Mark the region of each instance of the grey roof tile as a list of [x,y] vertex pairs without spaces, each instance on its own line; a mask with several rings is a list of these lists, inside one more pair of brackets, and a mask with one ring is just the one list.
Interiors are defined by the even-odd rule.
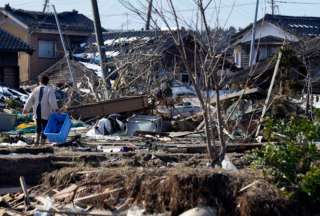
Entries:
[[[30,11],[19,9],[14,9],[7,5],[1,9],[10,14],[30,28],[35,29],[52,29],[57,30],[57,27],[54,15],[53,13],[45,13],[37,11]],[[93,21],[84,15],[79,13],[75,10],[69,11],[58,13],[58,17],[61,25],[62,30],[68,30],[84,32],[92,33],[94,30],[94,26]]]
[[20,39],[1,29],[0,30],[0,52],[11,52],[24,51],[30,53],[32,52],[32,48],[27,44]]

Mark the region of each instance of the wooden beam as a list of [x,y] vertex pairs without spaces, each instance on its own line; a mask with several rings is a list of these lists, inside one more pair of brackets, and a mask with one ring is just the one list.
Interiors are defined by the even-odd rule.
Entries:
[[140,111],[149,108],[150,106],[148,103],[148,98],[145,96],[135,96],[133,97],[127,97],[98,103],[76,106],[72,107],[68,109],[72,116],[82,119],[88,119],[101,116],[105,116],[114,113],[124,113]]
[[[245,89],[235,92],[221,96],[220,97],[220,101],[223,101],[232,99],[240,97],[243,95],[248,95],[260,93],[260,94],[264,94],[264,91],[262,89],[258,88],[253,88],[251,89]],[[216,97],[213,97],[213,99],[211,101],[212,104],[216,103]]]
[[74,200],[74,202],[75,204],[80,206],[84,205],[88,205],[92,204],[92,203],[97,201],[102,200],[102,201],[109,197],[112,193],[118,192],[122,190],[123,190],[123,188],[119,188],[111,190],[112,189],[107,188],[104,192],[101,193],[93,194],[83,197],[78,198]]
[[280,52],[279,52],[275,68],[274,67],[274,72],[272,78],[268,91],[268,92],[262,112],[259,122],[256,132],[255,136],[257,137],[259,134],[261,126],[261,124],[264,118],[264,116],[267,110],[269,103],[269,102],[273,88],[277,74],[278,74],[280,64],[282,56],[282,52],[280,49]]
[[[203,154],[207,152],[207,148],[205,144],[201,144],[193,145],[188,144],[182,145],[184,144],[178,145],[169,145],[163,144],[165,145],[158,145],[159,148],[163,148],[164,151],[172,153],[187,153],[192,154],[199,153],[203,153]],[[229,143],[226,147],[227,147],[227,153],[234,153],[232,152],[242,153],[246,151],[258,148],[260,148],[265,144],[261,143],[243,144],[233,144]]]

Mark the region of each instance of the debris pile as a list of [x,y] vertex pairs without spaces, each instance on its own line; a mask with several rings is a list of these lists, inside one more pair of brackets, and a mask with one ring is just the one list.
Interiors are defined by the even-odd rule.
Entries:
[[[162,35],[155,37],[106,39],[105,45],[118,49],[107,51],[111,60],[107,65],[111,81],[107,89],[113,93],[106,99],[100,68],[96,63],[97,56],[91,53],[94,46],[86,47],[89,53],[78,53],[73,56],[81,62],[71,60],[71,70],[75,75],[75,87],[70,82],[70,70],[64,58],[41,74],[49,76],[60,104],[71,119],[66,140],[42,146],[33,146],[35,126],[31,116],[21,115],[22,107],[30,91],[22,92],[0,86],[1,111],[0,116],[0,184],[0,211],[10,215],[28,215],[65,214],[94,215],[131,214],[135,213],[177,215],[194,208],[217,215],[307,215],[314,212],[316,204],[311,203],[312,209],[297,205],[272,184],[272,176],[265,176],[260,169],[251,169],[246,156],[250,151],[264,148],[268,140],[264,133],[265,117],[281,119],[296,117],[315,118],[316,113],[312,94],[317,94],[317,71],[318,49],[306,46],[289,45],[283,46],[277,55],[246,69],[235,69],[232,64],[220,64],[228,68],[219,69],[220,89],[190,86],[190,80],[178,79],[179,74],[164,75],[183,66],[176,44],[172,38]],[[208,139],[217,149],[223,137],[226,145],[221,163],[212,164],[208,152]],[[182,40],[191,47],[196,45],[189,32],[184,32]],[[312,92],[306,83],[306,78],[312,81]],[[216,127],[222,127],[222,134],[217,133]],[[212,112],[206,114],[203,104]],[[306,65],[304,58],[310,59],[310,65]],[[214,132],[211,137],[206,136],[210,130]],[[59,126],[58,132],[65,129]],[[218,113],[223,121],[218,120]],[[204,82],[200,76],[199,83]],[[222,111],[218,111],[218,103]]]

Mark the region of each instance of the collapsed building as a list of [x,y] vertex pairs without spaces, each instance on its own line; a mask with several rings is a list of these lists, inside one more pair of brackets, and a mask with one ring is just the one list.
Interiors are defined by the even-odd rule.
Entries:
[[[154,88],[151,86],[159,86],[161,81],[170,80],[176,80],[189,85],[191,84],[190,76],[186,70],[179,53],[179,48],[174,38],[178,35],[176,31],[174,36],[168,31],[130,31],[128,32],[112,32],[104,34],[106,54],[108,61],[107,65],[109,72],[114,75],[113,78],[118,77],[117,81],[114,85],[114,89],[123,89],[135,86],[134,83],[139,85],[136,86],[138,92],[148,92],[149,90],[143,88]],[[187,51],[188,61],[193,62],[195,57],[205,53],[199,53],[204,51],[203,45],[199,43],[194,41],[195,37],[194,32],[184,30],[181,34]],[[76,60],[94,63],[98,63],[99,55],[95,54],[96,50],[95,46],[91,40],[83,53],[77,53],[73,55]],[[200,72],[195,80],[201,85],[203,78]],[[197,55],[194,54],[195,44],[197,43]]]
[[[223,118],[222,127],[226,145],[226,154],[219,168],[213,169],[208,161],[207,149],[206,124],[199,98],[190,83],[191,78],[181,57],[179,44],[174,37],[177,32],[157,31],[110,32],[104,33],[104,40],[107,62],[101,64],[107,68],[108,79],[112,80],[112,94],[109,100],[103,100],[102,73],[94,39],[81,43],[73,54],[70,69],[65,58],[59,60],[38,75],[49,75],[52,82],[64,95],[61,104],[73,118],[68,123],[72,129],[65,134],[64,141],[51,146],[30,146],[35,126],[31,119],[19,114],[21,107],[11,108],[6,104],[6,109],[17,114],[19,125],[13,124],[14,131],[1,134],[0,155],[0,184],[6,187],[0,199],[0,211],[14,215],[51,213],[57,214],[107,215],[137,213],[178,215],[195,206],[209,206],[209,212],[213,215],[272,215],[276,214],[291,215],[309,215],[319,210],[298,205],[283,197],[280,191],[268,182],[262,173],[248,169],[245,153],[250,150],[262,148],[266,143],[262,132],[258,130],[263,121],[264,109],[269,115],[280,119],[312,111],[305,99],[318,91],[319,53],[319,39],[294,43],[283,43],[284,38],[278,39],[281,56],[274,52],[251,67],[236,67],[232,60],[225,58],[225,53],[209,56],[209,64],[199,64],[208,53],[208,47],[196,39],[197,33],[181,30],[182,41],[187,51],[187,59],[195,73],[196,85],[200,86],[210,111],[211,129],[215,131],[218,120],[216,107],[219,101],[222,108],[221,114]],[[205,76],[198,71],[210,70],[214,63],[217,77]],[[218,147],[219,133],[214,133],[212,137],[214,147]],[[164,92],[160,97],[153,93],[158,87]],[[75,87],[70,84],[70,73],[74,73]],[[162,88],[161,84],[169,80],[171,85]],[[20,185],[23,189],[11,188]],[[278,28],[269,23],[269,27]],[[318,206],[311,202],[311,207]],[[204,82],[208,88],[203,87]]]

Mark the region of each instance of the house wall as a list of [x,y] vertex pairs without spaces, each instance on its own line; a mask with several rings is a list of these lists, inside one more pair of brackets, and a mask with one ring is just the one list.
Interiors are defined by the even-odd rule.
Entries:
[[18,62],[17,52],[0,52],[0,66],[17,66]]
[[[71,83],[71,79],[69,70],[67,62],[65,58],[63,58],[56,63],[45,71],[40,74],[39,77],[43,75],[47,75],[50,79],[50,83],[56,85],[65,85]],[[76,61],[72,60],[70,62],[70,66],[71,66],[73,73],[75,83],[79,83],[86,79],[86,77],[90,79],[90,82],[94,85],[92,86],[96,86],[100,83],[98,81],[98,77],[94,72],[94,71],[87,68],[82,64]]]
[[[0,25],[2,29],[6,31],[19,38],[25,42],[30,45],[30,38],[27,29],[18,24],[9,18],[0,13]],[[20,81],[27,81],[29,78],[29,67],[30,55],[26,53],[22,52],[21,51],[18,55],[18,59],[19,73]]]
[[[24,82],[32,80],[37,80],[38,75],[63,57],[64,53],[63,49],[58,32],[54,30],[48,31],[40,29],[35,32],[22,25],[10,18],[1,13],[0,14],[0,27],[15,36],[21,39],[32,47],[34,51],[32,55],[25,53],[19,53],[18,58],[18,64],[20,68],[20,82]],[[70,31],[68,32],[64,32],[66,46],[68,50],[72,50],[79,44],[87,41],[87,39],[90,34],[88,33],[82,33]],[[43,58],[39,57],[39,40],[54,41],[56,45],[56,50],[54,58]]]
[[[51,66],[59,60],[64,56],[64,53],[63,48],[61,44],[59,35],[57,34],[51,34],[33,33],[31,36],[31,45],[34,49],[34,52],[30,59],[30,67],[29,80],[37,80],[39,74]],[[53,41],[55,45],[55,57],[51,58],[47,58],[41,57],[39,55],[39,40],[49,41]]]
[[[173,78],[187,84],[191,84],[191,80],[183,62],[179,51],[177,47],[174,45],[169,48],[165,50],[165,51],[162,55],[162,61],[161,68],[172,74],[172,78]],[[194,42],[192,37],[187,37],[189,38],[185,38],[185,47],[187,56],[187,60],[190,64],[191,70],[193,71],[195,70],[194,59]],[[204,80],[200,72],[200,69],[197,69],[198,73],[195,80],[199,85],[203,85],[203,80]],[[197,53],[198,60],[200,63],[200,53]]]
[[19,67],[17,66],[18,62],[18,56],[17,52],[3,52],[5,53],[0,53],[0,85],[7,86],[11,88],[18,88],[19,86]]
[[241,54],[241,67],[243,68],[247,68],[249,65],[249,53],[244,51],[242,51]]
[[[236,46],[234,52],[234,58],[237,65],[239,67],[245,68],[249,66],[249,56],[250,50],[248,44],[250,43],[252,36],[251,29],[250,29],[243,35],[241,39],[240,39],[236,42],[233,44],[240,44],[238,45],[234,45]],[[273,24],[266,22],[262,22],[264,23],[260,23],[257,25],[256,34],[256,39],[265,38],[263,37],[271,36],[284,39],[295,42],[299,40],[297,37],[283,30],[279,27]],[[269,43],[271,44],[265,44],[260,46],[261,50],[261,53],[265,51],[269,52],[269,50],[273,50],[274,51],[278,49],[273,49],[282,46],[280,45],[276,45],[271,42]],[[236,61],[236,57],[239,61],[239,56],[237,55],[240,55],[241,62],[239,64]],[[260,58],[259,57],[259,53],[258,55],[258,60],[264,60]],[[257,47],[255,50],[257,51]]]
[[[272,36],[288,40],[289,41],[297,42],[299,39],[295,36],[283,30],[279,27],[273,24],[266,22],[262,23],[260,23],[257,25],[256,32],[256,39],[263,38],[263,37]],[[247,31],[239,41],[241,43],[251,41],[252,35],[251,29],[248,31]]]
[[[234,50],[234,60],[238,68],[239,67],[245,68],[249,66],[250,46],[246,44],[242,44],[244,45],[238,45]],[[255,50],[255,56],[258,58],[254,60],[254,63],[265,60],[266,59],[273,56],[278,51],[281,46],[282,45],[272,44],[264,44],[257,47],[256,45]]]
[[[36,80],[38,79],[38,75],[53,65],[62,58],[64,57],[64,52],[60,37],[58,33],[54,34],[55,33],[40,33],[36,32],[38,33],[33,33],[31,36],[31,45],[34,49],[34,52],[30,60],[30,74],[29,79],[32,80]],[[40,40],[49,41],[53,41],[55,44],[55,57],[53,58],[48,58],[40,57],[39,54],[39,42]],[[87,41],[87,36],[71,35],[65,35],[64,38],[67,50],[71,50],[71,51],[75,49],[75,47],[79,47],[79,44],[84,42]]]
[[[264,45],[261,45],[259,46],[257,59],[259,61],[261,61],[273,56],[277,53],[281,46],[279,43],[279,45],[275,44],[268,44]],[[257,48],[256,49],[257,51]]]
[[237,67],[241,68],[245,68],[249,66],[249,53],[250,53],[247,46],[243,45],[239,45],[235,47],[234,50],[233,57],[234,55],[234,63],[235,63]]

